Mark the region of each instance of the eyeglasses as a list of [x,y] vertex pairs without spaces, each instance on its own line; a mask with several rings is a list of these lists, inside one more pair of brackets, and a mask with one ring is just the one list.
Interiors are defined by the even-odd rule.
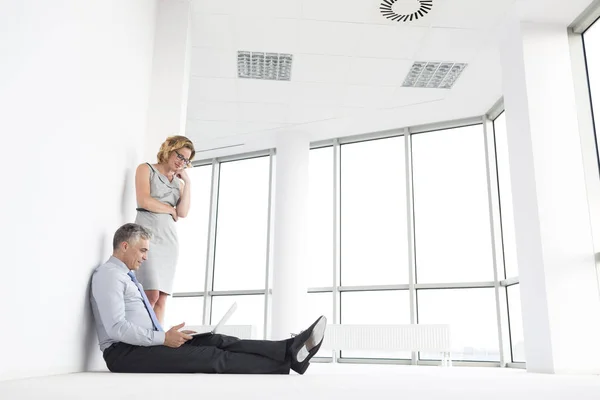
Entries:
[[175,151],[176,155],[178,159],[185,163],[187,165],[191,164],[190,163],[190,160],[186,158],[176,150]]

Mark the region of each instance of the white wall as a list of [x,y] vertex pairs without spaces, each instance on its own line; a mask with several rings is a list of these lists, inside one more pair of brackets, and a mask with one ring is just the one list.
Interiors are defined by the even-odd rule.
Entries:
[[593,244],[575,96],[570,50],[567,31],[563,25],[551,24],[523,23],[516,15],[508,26],[502,45],[504,89],[516,238],[527,368],[530,372],[567,373],[600,373],[600,298],[598,290]]
[[191,6],[188,0],[161,0],[158,4],[153,64],[148,115],[148,132],[144,154],[147,161],[156,163],[156,156],[160,146],[168,136],[185,134],[190,67],[191,49]]
[[133,174],[136,164],[141,161],[146,128],[156,13],[156,0],[56,0],[10,0],[0,3],[0,128],[2,148],[1,169],[4,177],[0,199],[0,250],[2,257],[0,264],[0,380],[22,377],[80,371],[98,363],[100,354],[91,319],[87,287],[92,270],[110,255],[112,233],[120,224],[134,218]]

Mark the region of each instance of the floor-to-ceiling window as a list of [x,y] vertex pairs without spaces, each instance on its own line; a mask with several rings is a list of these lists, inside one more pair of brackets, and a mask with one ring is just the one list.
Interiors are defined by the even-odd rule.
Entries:
[[600,23],[596,21],[582,34],[584,46],[585,56],[592,109],[597,143],[599,143],[600,113]]
[[[334,267],[335,262],[334,223],[334,146],[326,146],[311,150],[309,154],[309,203],[308,266],[309,272],[307,283],[311,289],[307,295],[308,305],[307,309],[308,315],[325,315],[330,323],[334,323],[333,300]],[[332,356],[324,350],[320,350],[317,356],[322,357]]]
[[[484,138],[482,124],[418,134],[412,137],[416,263],[416,284],[429,284],[427,288],[417,289],[418,323],[449,323],[452,330],[453,356],[454,360],[475,361],[499,361],[499,354],[495,305],[494,278]],[[440,355],[422,353],[421,358],[436,358]]]
[[499,277],[505,292],[503,298],[507,304],[501,305],[507,309],[506,322],[509,329],[508,335],[510,356],[510,362],[517,363],[525,362],[524,340],[522,324],[519,277],[516,246],[511,183],[506,120],[506,113],[502,112],[493,122],[493,126],[496,156],[497,178],[502,225],[501,226],[502,254],[503,268],[499,268]]
[[238,309],[227,323],[235,325],[252,325],[255,329],[254,335],[258,338],[264,337],[267,284],[266,276],[268,257],[267,253],[269,202],[271,178],[271,155],[214,163],[192,168],[189,172],[192,183],[192,206],[188,217],[179,221],[177,226],[180,245],[180,257],[177,268],[174,297],[168,305],[166,322],[168,326],[184,321],[190,325],[214,324],[221,318],[233,302],[237,302]]
[[[407,324],[411,322],[410,316],[408,252],[407,229],[405,143],[404,136],[343,144],[340,147],[340,324]],[[340,357],[401,358],[411,358],[410,352],[381,352],[343,351]]]
[[[454,361],[499,363],[501,351],[499,337],[500,309],[496,290],[507,290],[499,285],[507,278],[502,264],[496,279],[494,259],[488,178],[489,171],[496,173],[496,165],[487,165],[485,133],[482,123],[416,133],[400,132],[395,136],[356,141],[341,139],[332,141],[332,145],[310,150],[310,255],[312,271],[309,292],[311,308],[342,324],[369,324],[448,323],[452,330],[452,357]],[[411,352],[386,352],[342,351],[338,356],[343,360],[394,359],[398,362],[410,362]],[[439,354],[417,353],[419,363],[439,361]],[[516,268],[516,258],[510,254],[507,268]],[[519,301],[509,289],[511,305]],[[511,313],[511,320],[521,317]],[[332,356],[322,352],[319,356]]]
[[207,247],[209,231],[212,173],[212,165],[205,165],[187,169],[188,174],[192,183],[191,197],[192,201],[188,216],[178,220],[177,226],[180,243],[179,257],[173,289],[175,293],[186,293],[186,296],[171,298],[167,306],[166,323],[168,327],[184,322],[190,325],[202,325],[203,317],[206,267]]
[[[309,200],[308,311],[310,315],[326,315],[330,322],[346,324],[450,324],[452,331],[452,357],[455,362],[501,362],[498,291],[505,291],[502,307],[511,309],[504,320],[510,325],[511,361],[524,361],[515,248],[503,243],[501,262],[494,264],[493,233],[512,244],[512,217],[506,156],[501,149],[494,165],[486,157],[486,133],[481,123],[412,133],[407,129],[390,136],[356,140],[350,138],[338,139],[310,150]],[[267,318],[269,218],[273,155],[268,155],[197,166],[189,172],[194,181],[190,216],[178,223],[181,252],[175,287],[175,295],[168,307],[168,326],[185,320],[189,324],[210,324],[219,319],[234,300],[240,307],[229,323],[254,325],[256,337],[264,337]],[[343,351],[335,355],[341,359],[363,361],[389,359],[409,363],[414,356],[421,363],[436,363],[440,354],[382,351]],[[499,230],[493,222],[488,177],[489,172],[498,174],[499,204],[503,216],[510,215]],[[505,128],[502,114],[494,123],[493,148],[505,146]],[[332,357],[331,352],[321,351],[318,357]]]

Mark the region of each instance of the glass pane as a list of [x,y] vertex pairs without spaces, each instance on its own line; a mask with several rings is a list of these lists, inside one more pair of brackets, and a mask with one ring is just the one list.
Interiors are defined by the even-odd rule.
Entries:
[[[418,306],[418,322],[422,324],[450,324],[452,341],[452,359],[467,361],[499,361],[500,357],[495,302],[494,288],[479,288],[477,289],[443,289],[417,290]],[[441,360],[440,353],[421,352],[419,358]]]
[[[513,210],[512,191],[509,165],[506,120],[506,115],[504,111],[494,122],[494,130],[496,147],[499,189],[501,212],[506,278],[514,277],[518,277],[518,270]],[[500,269],[498,277],[502,278],[502,273]]]
[[191,203],[189,212],[187,217],[178,220],[177,225],[178,237],[180,246],[178,263],[174,283],[174,292],[203,292],[205,283],[206,257],[210,208],[211,182],[212,166],[202,166],[188,169],[187,172],[192,183],[191,188]]
[[333,324],[333,294],[330,292],[325,292],[323,293],[307,293],[307,303],[305,321],[310,324],[315,321],[319,316],[323,315],[327,318],[328,324]]
[[268,210],[269,176],[269,156],[226,163],[221,164],[218,207],[214,280],[214,290],[238,290],[265,289]]
[[430,132],[414,135],[412,140],[413,146],[415,229],[417,279],[418,283],[436,283],[486,281],[493,281],[493,271],[485,156],[483,130],[481,125]]
[[[268,294],[267,297],[268,307],[266,320],[267,318],[266,330],[266,334],[263,339],[272,339],[271,335],[272,333],[272,294]],[[257,335],[257,339],[261,339],[264,337],[258,337]]]
[[[410,324],[410,311],[409,294],[408,290],[395,291],[341,292],[341,323],[346,324],[369,324],[374,325],[379,324],[383,325],[396,324]],[[411,352],[407,351],[342,351],[342,357],[353,358],[394,358],[411,359]]]
[[309,236],[308,240],[309,248],[309,275],[307,283],[309,287],[329,287],[333,286],[333,182],[333,147],[310,150],[309,167]]
[[507,287],[507,292],[509,308],[509,317],[511,341],[512,359],[513,362],[526,362],[525,356],[524,337],[523,330],[521,306],[520,289],[519,284]]
[[204,296],[199,297],[174,297],[168,299],[167,304],[165,318],[165,330],[169,329],[173,326],[185,322],[186,326],[191,326],[195,325],[198,326],[202,325],[203,310],[204,304]]
[[217,323],[227,311],[233,302],[237,302],[237,309],[228,321],[227,325],[252,325],[254,328],[254,339],[262,339],[264,331],[264,295],[236,295],[234,296],[213,296],[212,302],[211,325]]
[[[307,314],[305,318],[308,325],[313,323],[319,316],[324,315],[327,319],[328,324],[333,324],[333,295],[330,291],[325,293],[308,293],[307,298],[307,305],[306,310]],[[332,352],[329,350],[319,350],[315,356],[318,357],[332,357]]]
[[600,44],[600,22],[595,22],[583,35],[589,85],[590,90],[596,137],[599,147],[600,145],[600,71]]
[[399,284],[408,283],[407,248],[406,199],[404,137],[395,137],[350,144],[341,146],[341,285]]
[[597,151],[600,151],[600,64],[600,22],[597,21],[585,31],[583,35],[584,48],[587,67],[588,82],[589,86],[592,111],[594,123]]

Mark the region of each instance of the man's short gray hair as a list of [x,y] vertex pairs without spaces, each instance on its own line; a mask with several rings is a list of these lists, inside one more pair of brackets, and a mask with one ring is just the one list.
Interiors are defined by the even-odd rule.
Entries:
[[127,223],[119,228],[115,233],[113,239],[113,250],[116,250],[122,242],[127,242],[136,241],[141,238],[149,240],[152,238],[152,234],[150,230],[138,224],[132,223]]

